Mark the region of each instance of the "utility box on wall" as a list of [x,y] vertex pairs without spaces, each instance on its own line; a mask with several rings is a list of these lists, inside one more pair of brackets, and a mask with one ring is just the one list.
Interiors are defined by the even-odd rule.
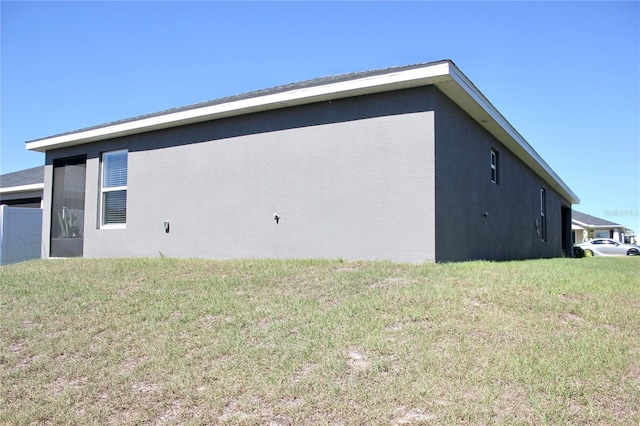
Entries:
[[36,208],[8,207],[7,205],[0,205],[0,265],[4,265],[29,260],[41,258],[42,220],[42,209]]

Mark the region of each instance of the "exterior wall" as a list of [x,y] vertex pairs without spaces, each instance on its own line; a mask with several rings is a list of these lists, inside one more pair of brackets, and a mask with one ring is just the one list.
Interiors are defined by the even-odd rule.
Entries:
[[[436,261],[458,261],[476,259],[503,260],[562,256],[564,230],[568,253],[570,248],[570,204],[483,128],[443,94],[434,94],[436,134]],[[540,219],[540,187],[546,189],[547,240],[542,242],[536,228],[536,220]],[[490,179],[490,153],[492,148],[499,152],[499,184],[493,184]],[[569,209],[569,216],[562,214],[562,206]]]
[[[341,257],[347,259],[386,259],[415,262],[435,259],[434,116],[429,104],[431,87],[333,101],[196,124],[47,152],[45,175],[44,239],[48,239],[51,209],[51,180],[53,159],[87,154],[84,247],[84,257],[156,257],[160,255],[185,258],[282,258]],[[99,229],[99,159],[102,152],[124,148],[129,150],[128,169],[127,224],[125,229]],[[165,234],[164,221],[170,221],[170,232]],[[277,225],[273,219],[274,212],[282,218]]]

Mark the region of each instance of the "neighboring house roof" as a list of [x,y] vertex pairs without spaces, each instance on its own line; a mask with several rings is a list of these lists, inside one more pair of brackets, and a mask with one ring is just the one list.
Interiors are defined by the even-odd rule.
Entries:
[[194,123],[276,109],[330,100],[429,85],[436,86],[539,175],[552,187],[573,204],[579,203],[579,199],[539,155],[456,66],[451,60],[441,61],[319,78],[238,95],[117,121],[27,142],[27,149],[42,152],[49,150]]
[[0,193],[5,194],[10,193],[25,192],[37,190],[42,190],[44,187],[44,165],[36,167],[0,175]]
[[590,215],[576,211],[577,210],[572,210],[572,221],[577,224],[584,226],[582,227],[601,228],[624,228],[624,226],[613,222]]

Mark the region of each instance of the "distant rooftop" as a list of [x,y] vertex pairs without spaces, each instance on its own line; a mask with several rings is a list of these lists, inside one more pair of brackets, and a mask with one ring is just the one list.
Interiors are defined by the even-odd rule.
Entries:
[[594,216],[579,212],[575,210],[572,210],[572,219],[586,225],[597,226],[604,226],[619,227],[623,226],[620,224],[616,223],[603,219]]
[[39,166],[27,169],[0,175],[0,188],[9,188],[23,186],[27,185],[42,184],[44,183],[44,166]]

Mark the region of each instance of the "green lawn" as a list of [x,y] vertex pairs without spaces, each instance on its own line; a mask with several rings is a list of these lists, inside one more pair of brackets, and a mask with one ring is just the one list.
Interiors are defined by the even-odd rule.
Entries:
[[411,265],[382,262],[300,261],[226,261],[161,259],[34,261],[0,268],[0,424],[150,424],[292,425],[429,424],[640,424],[640,258],[597,258]]

